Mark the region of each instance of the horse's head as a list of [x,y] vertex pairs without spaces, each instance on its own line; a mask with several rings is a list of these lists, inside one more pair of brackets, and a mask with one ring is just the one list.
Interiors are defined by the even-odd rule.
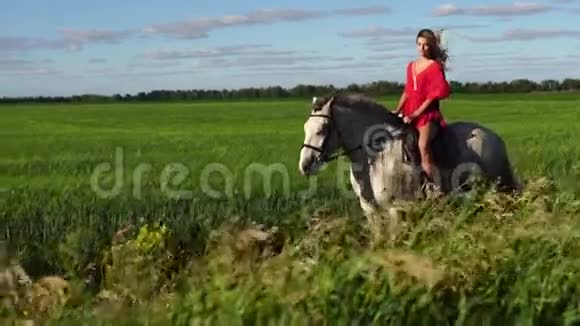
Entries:
[[338,132],[334,122],[332,105],[335,97],[317,99],[316,96],[313,100],[313,108],[309,116],[304,125],[305,138],[300,152],[299,169],[302,175],[312,175],[317,173],[327,160],[339,147],[339,141]]
[[[302,175],[315,175],[325,163],[341,156],[350,156],[363,151],[363,155],[369,155],[373,156],[384,149],[384,145],[404,133],[408,126],[400,118],[372,99],[360,94],[352,94],[348,95],[338,95],[318,99],[314,98],[312,111],[304,126],[305,138],[300,154],[299,168]],[[345,149],[344,153],[334,154],[341,146]]]

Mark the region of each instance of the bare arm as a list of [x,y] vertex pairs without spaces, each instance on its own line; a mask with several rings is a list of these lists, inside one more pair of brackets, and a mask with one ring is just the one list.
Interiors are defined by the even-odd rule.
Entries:
[[407,98],[407,96],[406,92],[403,92],[398,103],[396,110],[395,109],[394,113],[399,114],[400,113],[405,102]]
[[422,104],[422,105],[408,118],[413,119],[417,117],[422,114],[433,101],[435,99],[427,98]]

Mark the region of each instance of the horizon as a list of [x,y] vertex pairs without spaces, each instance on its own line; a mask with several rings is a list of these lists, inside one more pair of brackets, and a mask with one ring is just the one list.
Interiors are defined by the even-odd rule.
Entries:
[[[536,82],[580,77],[580,69],[577,64],[580,54],[580,28],[573,28],[580,15],[580,0],[552,0],[533,2],[492,1],[483,6],[468,0],[432,3],[413,1],[385,6],[375,1],[309,3],[305,1],[280,1],[276,5],[256,0],[240,3],[217,2],[192,4],[182,0],[171,1],[171,6],[158,0],[114,2],[107,0],[97,3],[80,3],[70,0],[62,0],[46,3],[23,0],[0,12],[4,32],[0,34],[0,97],[14,97],[133,94],[158,90],[212,90],[273,87],[291,88],[297,85],[333,85],[340,88],[352,84],[362,85],[378,81],[404,82],[405,64],[416,57],[415,36],[420,28],[444,29],[444,44],[450,52],[448,80],[462,82],[499,82],[526,79]],[[419,20],[421,24],[410,23]]]
[[[126,97],[124,96],[137,97],[140,93],[149,94],[156,92],[167,92],[171,93],[199,91],[204,92],[221,92],[225,91],[234,93],[250,89],[264,90],[270,88],[275,88],[279,87],[288,92],[299,86],[308,86],[324,88],[330,87],[334,87],[338,90],[345,90],[347,86],[341,87],[335,87],[335,85],[311,84],[300,84],[292,86],[284,87],[277,85],[271,85],[260,87],[252,87],[254,86],[226,89],[205,89],[201,88],[197,89],[157,89],[143,90],[132,93],[116,93],[112,94],[84,93],[71,94],[62,96],[58,95],[49,95],[45,96],[41,95],[5,96],[0,96],[0,100],[13,100],[24,99],[45,98],[49,99],[64,98],[69,99],[75,97],[91,96],[107,98],[112,98],[116,96]],[[496,88],[489,90],[484,89],[476,90],[466,90],[456,91],[456,93],[467,94],[471,95],[497,93],[498,91],[505,94],[522,94],[534,92],[579,93],[580,89],[575,86],[571,86],[574,88],[566,88],[554,90],[537,89],[530,91],[499,90],[502,83],[510,84],[513,82],[525,80],[534,83],[539,87],[543,87],[542,82],[556,81],[561,86],[566,79],[554,80],[556,79],[548,79],[537,81],[530,80],[525,79],[503,80],[491,82]],[[393,83],[397,83],[404,88],[404,83],[382,80],[378,80],[356,85],[364,88],[373,84],[382,82]],[[487,81],[479,82],[465,81],[467,82],[459,82],[464,88],[469,83],[476,83],[480,85],[484,85],[488,83]],[[399,93],[385,92],[381,96],[399,96]],[[580,78],[567,78],[574,81],[576,86],[580,82]],[[279,97],[276,96],[267,98],[282,99],[286,97]],[[454,80],[447,80],[450,82],[458,82]],[[211,98],[203,98],[207,100]]]

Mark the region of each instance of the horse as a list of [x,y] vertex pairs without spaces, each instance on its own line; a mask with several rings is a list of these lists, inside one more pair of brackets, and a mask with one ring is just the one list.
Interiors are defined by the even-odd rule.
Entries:
[[[429,196],[425,190],[425,178],[421,165],[417,142],[419,134],[414,127],[403,122],[402,118],[366,95],[355,94],[335,94],[313,99],[311,111],[304,125],[304,142],[301,147],[298,167],[301,174],[306,177],[314,176],[328,163],[343,156],[350,160],[350,183],[362,209],[368,215],[390,207],[396,200],[413,201],[424,199]],[[493,181],[501,192],[517,192],[521,190],[521,185],[513,170],[504,142],[498,134],[489,128],[475,122],[459,121],[450,123],[439,129],[431,145],[435,166],[433,180],[440,194],[444,195],[468,189],[468,182],[475,177],[482,177],[486,180]]]

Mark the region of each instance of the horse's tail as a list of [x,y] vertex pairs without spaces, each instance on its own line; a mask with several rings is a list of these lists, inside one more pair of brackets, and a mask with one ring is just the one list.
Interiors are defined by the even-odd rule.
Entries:
[[509,159],[505,151],[503,156],[502,154],[502,160],[503,160],[502,164],[503,168],[498,178],[498,186],[499,190],[507,192],[512,192],[521,193],[523,189],[523,185],[517,176]]

